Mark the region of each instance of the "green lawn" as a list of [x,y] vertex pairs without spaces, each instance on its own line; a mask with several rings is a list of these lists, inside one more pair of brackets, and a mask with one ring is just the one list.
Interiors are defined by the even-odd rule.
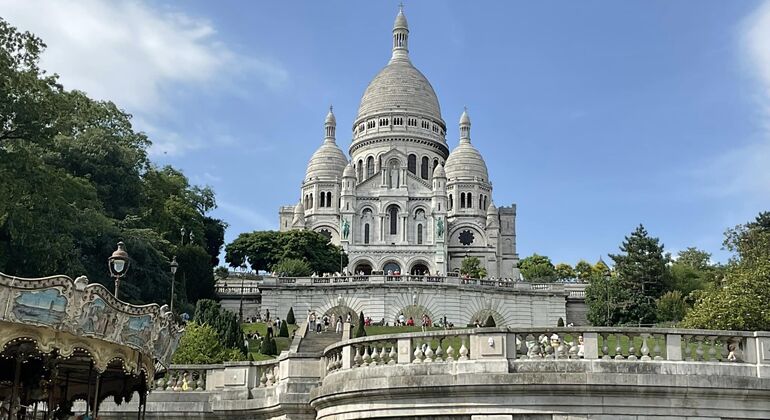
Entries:
[[[275,356],[261,354],[259,351],[260,341],[258,340],[249,340],[249,353],[254,361],[269,360],[275,358]],[[267,333],[267,325],[264,323],[245,323],[240,326],[245,333],[259,332],[260,336],[265,337]],[[299,327],[296,325],[288,325],[290,338],[282,337],[275,337],[277,349],[278,348],[279,355],[282,350],[287,350],[290,346],[292,333]],[[276,335],[278,331],[273,331]]]

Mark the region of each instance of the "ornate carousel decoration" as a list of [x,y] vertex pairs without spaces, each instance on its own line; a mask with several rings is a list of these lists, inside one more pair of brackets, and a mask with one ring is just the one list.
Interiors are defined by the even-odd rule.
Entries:
[[[94,419],[100,403],[110,397],[118,404],[129,401],[138,392],[140,411],[144,407],[149,389],[156,373],[165,370],[177,346],[182,332],[167,307],[154,304],[138,306],[120,301],[102,285],[88,282],[85,276],[73,280],[65,276],[31,279],[8,276],[0,273],[0,403],[0,419],[37,418],[38,409],[45,419],[70,418],[73,401],[80,400],[86,401],[86,412]],[[126,268],[122,267],[118,274],[124,273]]]

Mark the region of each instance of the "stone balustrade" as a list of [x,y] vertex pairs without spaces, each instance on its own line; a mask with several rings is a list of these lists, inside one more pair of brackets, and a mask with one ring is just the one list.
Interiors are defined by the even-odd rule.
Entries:
[[475,279],[452,276],[406,275],[385,275],[365,275],[314,277],[284,277],[262,276],[258,278],[251,278],[243,284],[240,278],[219,280],[216,286],[216,293],[222,296],[230,296],[244,294],[257,294],[260,287],[324,286],[335,285],[347,285],[353,283],[380,284],[397,284],[401,283],[418,284],[444,284],[458,286],[513,289],[552,292],[551,291],[568,292],[570,297],[585,298],[585,283],[538,283],[518,282],[507,279]]
[[[173,365],[165,377],[157,381],[147,408],[158,418],[190,418],[182,401],[194,401],[197,418],[227,418],[232,417],[299,419],[398,418],[414,416],[439,416],[486,415],[509,419],[521,415],[537,414],[536,418],[637,418],[642,415],[676,419],[694,418],[770,418],[770,333],[708,330],[585,327],[545,328],[495,328],[463,329],[383,335],[346,339],[328,347],[320,354],[301,353],[296,345],[275,360],[207,365]],[[101,411],[105,418],[132,410],[132,405],[110,407]]]

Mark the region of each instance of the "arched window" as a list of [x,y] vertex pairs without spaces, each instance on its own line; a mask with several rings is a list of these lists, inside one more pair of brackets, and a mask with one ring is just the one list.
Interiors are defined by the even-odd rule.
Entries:
[[422,178],[427,180],[429,177],[429,161],[428,157],[423,157],[421,163],[421,176]]
[[484,199],[483,195],[480,195],[479,198],[479,208],[483,210],[484,209],[483,204],[483,199]]
[[418,224],[417,227],[417,244],[423,244],[423,228],[422,224]]
[[370,224],[368,223],[367,222],[364,226],[364,244],[369,244],[370,242]]
[[374,158],[370,156],[370,157],[367,158],[366,166],[367,178],[368,178],[374,175],[374,169],[375,171],[374,164]]
[[436,167],[437,167],[439,163],[438,159],[434,159],[433,162],[433,169],[434,171]]
[[466,196],[466,208],[472,208],[473,204],[472,195],[473,194],[469,192]]
[[453,195],[451,194],[449,194],[449,199],[448,203],[449,207],[449,210],[452,210],[453,208]]
[[359,182],[363,181],[363,169],[364,163],[363,165],[363,160],[359,160],[358,163],[357,170],[357,174],[358,180]]
[[310,193],[309,198],[309,204],[310,208],[314,208],[314,206],[313,193]]
[[393,205],[394,206],[390,206],[388,210],[390,226],[390,234],[392,235],[396,235],[397,233],[397,228],[398,212],[399,210],[397,206]]
[[321,192],[320,195],[320,199],[319,206],[320,208],[324,207],[325,203],[325,192]]
[[488,207],[488,198],[486,195],[484,198],[483,208],[485,211]]
[[416,166],[417,164],[416,159],[416,155],[412,154],[411,153],[408,157],[408,171],[412,173],[412,174],[416,174]]
[[461,200],[460,207],[461,209],[466,207],[466,203],[465,194],[463,191],[461,194]]

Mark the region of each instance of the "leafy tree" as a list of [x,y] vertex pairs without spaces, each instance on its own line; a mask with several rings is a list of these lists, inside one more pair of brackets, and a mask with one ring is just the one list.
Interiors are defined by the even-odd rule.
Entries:
[[594,270],[591,264],[584,260],[580,260],[575,266],[575,272],[578,279],[582,282],[589,282],[592,277],[593,279]]
[[767,302],[770,302],[770,212],[763,212],[752,222],[730,229],[726,232],[724,244],[725,248],[735,253],[725,269],[724,278],[720,286],[703,292],[693,308],[687,314],[682,323],[685,327],[736,330],[770,330],[770,311],[767,307]]
[[365,320],[364,315],[363,311],[359,312],[359,316],[358,325],[356,326],[356,330],[353,338],[364,337],[366,336],[365,324]]
[[283,259],[272,267],[272,271],[276,272],[279,276],[290,277],[303,277],[311,275],[312,271],[311,267],[306,261],[299,259]]
[[550,259],[546,256],[541,256],[536,253],[531,256],[525,258],[520,262],[519,266],[522,274],[527,281],[534,282],[553,282],[557,277],[555,269]]
[[225,261],[235,268],[247,262],[256,270],[274,270],[275,266],[283,260],[290,259],[297,259],[306,261],[313,271],[320,273],[340,271],[340,263],[347,265],[347,256],[341,248],[330,243],[326,237],[316,232],[305,230],[295,230],[287,232],[261,231],[240,234],[236,239],[225,247]]
[[677,322],[683,319],[687,311],[687,307],[682,292],[676,290],[675,290],[664,293],[656,302],[658,321],[665,322]]
[[576,278],[576,274],[572,266],[568,264],[564,263],[559,263],[554,267],[555,276],[556,280],[561,281],[567,281]]
[[676,263],[689,267],[696,270],[707,270],[712,266],[711,261],[711,254],[705,251],[693,247],[689,247],[684,250],[678,252],[678,256],[676,259]]
[[622,284],[617,275],[611,276],[603,276],[595,273],[588,281],[590,283],[586,289],[585,301],[587,306],[587,318],[590,323],[595,326],[611,326],[616,325],[622,322],[629,322],[623,316],[625,308],[629,306],[629,292]]
[[237,349],[227,348],[223,346],[216,331],[211,326],[204,324],[202,325],[195,322],[189,322],[185,328],[185,332],[180,341],[179,346],[173,356],[173,362],[179,364],[209,364],[220,363],[224,361],[238,361],[245,360],[246,356],[241,350]]
[[472,278],[485,278],[487,275],[486,269],[481,266],[481,261],[476,257],[465,257],[462,262],[460,270],[461,274],[465,275]]
[[286,321],[282,322],[281,321],[281,325],[278,336],[281,337],[289,337],[288,324],[288,322],[284,322]]
[[216,279],[221,279],[223,280],[228,278],[229,276],[229,271],[227,267],[221,266],[217,266],[214,271],[214,275]]
[[597,274],[605,276],[609,276],[611,274],[611,270],[609,266],[600,258],[594,266],[593,265],[592,271]]
[[193,322],[211,326],[217,333],[223,346],[227,348],[234,348],[246,353],[243,341],[243,334],[236,315],[222,308],[220,304],[212,300],[206,299],[202,299],[197,302],[193,318]]
[[[172,280],[168,268],[170,257],[176,254],[181,226],[193,232],[199,246],[206,245],[210,260],[218,254],[223,241],[224,223],[206,215],[216,206],[212,190],[190,185],[182,173],[169,167],[158,169],[146,157],[150,139],[132,128],[131,117],[112,102],[92,100],[82,92],[65,90],[54,75],[48,75],[38,64],[46,44],[32,34],[19,32],[0,17],[0,180],[0,271],[13,275],[31,277],[65,274],[74,277],[85,274],[93,281],[113,287],[105,268],[105,262],[119,240],[123,240],[132,259],[131,269],[121,283],[120,298],[131,303],[168,302]],[[197,283],[188,287],[178,278],[179,291],[198,290]],[[179,294],[179,309],[188,304],[186,292]]]
[[631,235],[626,237],[620,248],[621,254],[611,255],[620,284],[628,293],[628,299],[622,307],[616,307],[620,312],[616,314],[618,322],[622,324],[631,323],[652,323],[656,320],[655,309],[655,302],[666,290],[669,281],[668,257],[664,252],[663,247],[658,238],[650,237],[643,226],[639,225]]
[[267,355],[278,355],[277,346],[275,339],[271,337],[264,337],[260,349],[260,353]]
[[296,321],[295,316],[293,309],[293,307],[290,307],[286,317],[286,323],[293,325],[296,325]]

